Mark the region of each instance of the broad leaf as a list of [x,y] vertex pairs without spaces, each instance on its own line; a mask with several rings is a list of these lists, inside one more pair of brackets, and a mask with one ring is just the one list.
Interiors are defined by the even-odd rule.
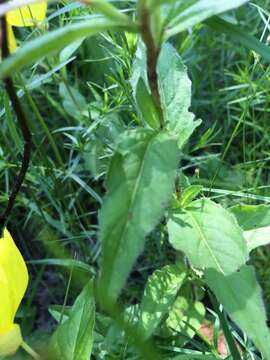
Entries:
[[249,0],[189,0],[187,1],[180,1],[180,4],[176,8],[175,15],[168,25],[168,29],[165,34],[166,38],[168,38],[193,26],[215,15],[225,12],[229,10],[234,9],[248,2]]
[[245,263],[248,257],[247,247],[242,232],[233,215],[224,208],[208,199],[204,199],[195,201],[185,208],[176,210],[171,213],[168,222],[169,240],[175,249],[183,251],[189,258],[193,266],[200,268],[213,268],[225,275],[236,271],[239,267]]
[[141,308],[139,324],[140,329],[144,332],[144,337],[147,338],[151,336],[165,315],[167,314],[175,300],[176,296],[186,277],[186,274],[180,265],[168,265],[161,269],[156,271],[149,277],[144,293],[141,305]]
[[93,285],[91,281],[84,289],[75,302],[73,306],[68,319],[57,328],[50,341],[48,348],[48,353],[46,359],[51,360],[89,360],[91,354],[93,342],[93,331],[95,315],[95,306],[93,292]]
[[115,301],[119,294],[136,259],[143,249],[146,235],[156,226],[164,213],[168,203],[171,198],[178,160],[178,153],[176,140],[165,132],[159,133],[148,130],[133,130],[124,134],[121,138],[117,149],[111,161],[107,181],[108,193],[103,204],[100,214],[100,239],[102,243],[102,255],[100,285],[102,301]]
[[239,224],[244,231],[244,236],[246,240],[248,249],[250,251],[260,246],[266,245],[270,243],[270,206],[266,205],[235,205],[230,210],[235,216]]
[[237,325],[241,327],[241,328],[254,343],[266,359],[270,359],[270,336],[268,328],[266,324],[266,316],[261,294],[261,290],[257,282],[254,269],[250,266],[243,265],[239,271],[227,276],[225,276],[213,269],[206,270],[205,274],[207,283],[215,294],[219,302],[223,304],[226,310]]
[[194,130],[200,123],[200,121],[194,121],[194,114],[188,111],[191,104],[191,82],[187,74],[187,70],[176,50],[169,44],[165,44],[161,50],[157,68],[159,85],[159,89],[164,119],[169,130],[175,132],[179,138],[179,146],[181,147],[188,139]]

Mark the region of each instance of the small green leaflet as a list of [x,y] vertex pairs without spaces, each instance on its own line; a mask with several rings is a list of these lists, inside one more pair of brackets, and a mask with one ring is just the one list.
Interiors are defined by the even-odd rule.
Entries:
[[174,182],[178,160],[178,152],[176,139],[165,132],[158,133],[154,131],[141,129],[128,131],[121,136],[119,144],[112,158],[107,178],[107,186],[108,192],[103,203],[100,213],[100,238],[102,245],[101,275],[99,285],[101,299],[108,302],[115,301],[124,285],[135,261],[143,249],[146,235],[153,230],[160,220],[172,196]]
[[157,69],[160,95],[163,114],[167,128],[177,134],[179,139],[178,144],[181,148],[191,135],[196,127],[200,125],[201,121],[200,120],[194,121],[194,114],[188,111],[191,104],[191,82],[187,74],[187,70],[176,50],[170,44],[166,44],[162,47],[159,59]]
[[169,312],[170,308],[174,302],[177,294],[187,275],[182,266],[178,265],[168,265],[159,270],[155,271],[148,279],[142,300],[140,312],[139,327],[144,333],[144,337],[147,338],[151,336],[165,315]]
[[170,213],[168,224],[169,240],[173,247],[177,250],[183,251],[188,257],[194,267],[203,268],[213,268],[225,275],[235,271],[246,262],[248,255],[247,247],[242,232],[233,215],[219,205],[208,199],[201,199],[193,202],[184,209],[178,209]]
[[93,283],[89,282],[83,290],[75,302],[70,312],[69,318],[62,324],[58,327],[50,340],[47,353],[46,360],[89,360],[91,355],[93,340],[93,332],[95,316],[95,305],[93,291]]
[[215,294],[219,302],[223,304],[225,309],[229,314],[232,319],[247,335],[254,343],[266,359],[270,359],[270,337],[269,330],[266,324],[266,316],[260,288],[257,282],[254,269],[251,266],[243,265],[239,271],[227,276],[225,276],[213,269],[209,269],[205,271],[206,281],[209,286]]

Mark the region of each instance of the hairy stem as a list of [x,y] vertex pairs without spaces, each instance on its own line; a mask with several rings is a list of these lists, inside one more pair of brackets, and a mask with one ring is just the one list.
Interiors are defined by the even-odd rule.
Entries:
[[146,7],[142,6],[140,10],[141,24],[141,35],[146,47],[147,57],[147,72],[148,80],[152,95],[158,110],[159,110],[161,123],[161,129],[164,124],[162,113],[161,102],[158,85],[158,78],[157,69],[158,59],[160,51],[160,48],[156,46],[152,33],[151,28],[150,20],[150,15],[149,11]]

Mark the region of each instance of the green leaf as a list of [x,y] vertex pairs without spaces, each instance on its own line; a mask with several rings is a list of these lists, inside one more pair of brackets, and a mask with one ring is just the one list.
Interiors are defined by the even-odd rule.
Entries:
[[247,335],[254,343],[265,357],[265,359],[270,359],[270,336],[268,328],[266,324],[266,316],[261,294],[261,290],[257,282],[255,272],[253,268],[254,267],[243,265],[239,271],[227,276],[225,276],[213,269],[208,269],[205,273],[207,283],[215,294],[219,302],[222,303],[232,319]]
[[232,39],[237,41],[241,44],[247,47],[248,49],[253,50],[258,54],[262,56],[265,60],[270,61],[270,51],[269,47],[261,42],[253,36],[249,34],[244,30],[243,30],[238,26],[218,17],[214,17],[207,20],[205,23],[213,29],[220,32],[230,35]]
[[122,135],[116,152],[111,161],[107,181],[108,193],[103,204],[100,214],[100,237],[102,244],[102,254],[100,288],[102,300],[115,301],[119,294],[136,259],[143,249],[145,237],[157,224],[161,218],[172,195],[173,187],[178,160],[178,152],[176,140],[165,132],[159,133],[149,130],[131,130]]
[[188,206],[194,198],[199,195],[203,188],[201,185],[191,185],[183,190],[183,192],[181,196],[181,206],[184,207]]
[[266,245],[270,243],[270,206],[266,205],[236,205],[229,209],[233,213],[242,229],[244,230],[244,236],[246,240],[248,249],[250,251],[260,246]]
[[152,97],[148,91],[143,79],[141,78],[140,78],[137,85],[136,92],[136,100],[139,112],[141,114],[143,121],[147,123],[151,128],[155,129],[159,129],[161,121],[160,120],[160,115]]
[[192,300],[182,296],[179,296],[176,300],[169,314],[166,324],[169,329],[175,331],[179,334],[178,339],[183,345],[195,335],[195,331],[199,330],[203,322],[205,315],[205,308],[202,302],[197,301],[193,302]]
[[248,249],[249,252],[256,248],[260,246],[268,245],[270,242],[270,226],[266,226],[268,227],[264,227],[257,229],[246,231],[244,232],[244,236],[246,240]]
[[12,55],[0,64],[0,80],[8,76],[12,75],[17,71],[21,70],[25,65],[33,63],[42,57],[52,54],[66,47],[73,42],[86,37],[92,36],[100,32],[112,29],[126,29],[132,31],[137,30],[128,25],[123,26],[119,23],[101,18],[94,19],[88,20],[68,25],[59,29],[50,32],[35,39],[30,41],[20,48]]
[[80,120],[85,116],[89,116],[88,106],[87,102],[85,98],[80,92],[77,88],[70,85],[66,85],[63,81],[59,85],[59,94],[62,100],[63,107],[68,114],[76,119]]
[[212,0],[190,0],[186,3],[179,4],[177,14],[173,19],[168,25],[167,30],[165,34],[166,39],[195,25],[211,17],[236,8],[248,2],[250,0],[218,0],[220,1]]
[[265,227],[270,225],[270,206],[266,205],[251,205],[239,204],[234,206],[229,209],[235,216],[240,226],[244,230],[252,230],[258,228]]
[[164,44],[161,50],[157,68],[158,75],[159,89],[164,119],[169,130],[174,132],[178,135],[179,139],[178,143],[180,148],[186,142],[193,132],[196,127],[202,122],[198,121],[194,121],[194,114],[188,111],[191,104],[191,82],[187,74],[187,70],[176,50],[169,44]]
[[189,258],[193,266],[200,268],[213,268],[222,273],[227,275],[235,271],[246,262],[248,256],[247,247],[242,232],[233,215],[224,208],[208,199],[203,199],[192,202],[187,208],[177,210],[171,213],[168,222],[169,240],[175,249],[183,251]]
[[75,302],[73,306],[68,319],[61,325],[57,328],[50,341],[48,348],[47,359],[52,360],[89,360],[91,354],[93,342],[93,331],[95,315],[95,306],[93,292],[93,283],[89,282]]
[[169,311],[171,306],[175,300],[176,296],[186,277],[186,274],[183,268],[179,265],[168,265],[159,270],[155,271],[148,279],[142,300],[139,324],[140,329],[144,332],[144,337],[147,338],[151,336],[163,318]]

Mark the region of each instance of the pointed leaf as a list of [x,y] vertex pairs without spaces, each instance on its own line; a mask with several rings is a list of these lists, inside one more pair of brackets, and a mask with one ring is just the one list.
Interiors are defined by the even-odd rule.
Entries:
[[145,237],[157,224],[161,218],[172,195],[173,185],[176,174],[178,155],[176,140],[166,133],[159,133],[148,130],[132,130],[123,135],[115,154],[112,159],[107,180],[108,193],[103,204],[100,214],[100,237],[102,244],[102,256],[100,286],[102,300],[114,301],[118,296],[136,259],[143,249]]
[[157,68],[159,85],[159,90],[161,99],[161,103],[165,122],[166,122],[168,129],[176,133],[179,137],[179,146],[181,147],[188,139],[194,130],[200,123],[200,121],[194,121],[194,114],[188,111],[191,104],[191,82],[187,74],[187,70],[176,50],[169,44],[165,44],[161,50]]
[[49,344],[47,358],[49,360],[89,360],[91,355],[93,340],[93,331],[95,315],[95,306],[93,292],[93,284],[91,281],[84,289],[75,302],[70,313],[68,320],[58,327],[52,337]]

